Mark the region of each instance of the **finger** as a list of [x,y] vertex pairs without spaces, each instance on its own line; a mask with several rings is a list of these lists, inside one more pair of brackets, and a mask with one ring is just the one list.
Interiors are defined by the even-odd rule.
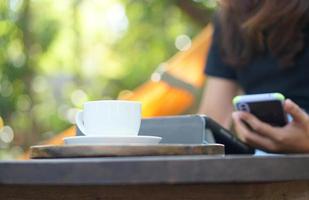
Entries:
[[246,142],[245,140],[247,139],[243,138],[244,137],[242,136],[246,134],[247,130],[242,127],[242,126],[246,126],[244,124],[243,125],[239,116],[240,115],[239,112],[233,112],[232,115],[233,125],[236,132],[236,134],[239,138],[241,140],[244,142]]
[[277,151],[279,150],[278,147],[275,142],[268,138],[261,135],[255,133],[251,131],[247,128],[245,124],[242,123],[240,116],[241,114],[238,112],[234,112],[232,116],[235,124],[235,129],[240,139],[244,142],[256,148],[273,151]]
[[293,119],[294,120],[298,122],[305,122],[309,121],[309,119],[308,114],[304,111],[295,103],[292,100],[288,99],[287,99],[284,104],[284,108],[286,112],[292,115]]
[[253,115],[247,112],[241,112],[239,115],[240,119],[246,122],[253,130],[255,132],[265,137],[267,137],[273,140],[277,140],[278,132],[277,128],[270,125],[266,123],[261,121]]

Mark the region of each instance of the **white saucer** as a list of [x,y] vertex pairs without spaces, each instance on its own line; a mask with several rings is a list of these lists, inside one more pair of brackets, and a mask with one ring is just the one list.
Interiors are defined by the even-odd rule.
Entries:
[[96,136],[72,136],[74,137],[69,137],[63,138],[65,144],[68,145],[118,145],[139,144],[158,144],[162,138],[161,137],[153,136],[126,136],[122,137],[118,136],[118,137],[97,136]]

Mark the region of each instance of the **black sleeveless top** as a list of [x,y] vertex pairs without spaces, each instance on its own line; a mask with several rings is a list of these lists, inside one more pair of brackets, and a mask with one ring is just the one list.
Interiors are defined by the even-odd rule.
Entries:
[[276,59],[269,54],[255,58],[242,69],[236,70],[224,62],[220,52],[219,41],[220,27],[215,19],[214,27],[215,27],[212,44],[208,56],[205,73],[209,76],[219,77],[236,81],[246,94],[251,94],[275,92],[280,92],[287,98],[291,99],[308,112],[309,110],[309,26],[305,31],[305,47],[302,53],[297,58],[295,62],[295,66],[288,69],[284,69],[280,68]]

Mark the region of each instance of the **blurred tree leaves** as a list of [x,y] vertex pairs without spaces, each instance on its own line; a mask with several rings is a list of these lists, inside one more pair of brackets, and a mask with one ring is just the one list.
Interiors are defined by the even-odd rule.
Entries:
[[10,142],[1,141],[1,135],[9,133],[2,133],[0,128],[0,158],[7,158],[21,152],[20,146],[25,148],[53,135],[71,125],[74,120],[74,115],[84,101],[100,99],[115,99],[122,90],[132,90],[148,79],[156,68],[179,50],[175,46],[175,39],[180,35],[186,35],[193,38],[208,20],[214,8],[214,0],[171,0],[167,1],[149,0],[66,0],[61,2],[50,0],[1,0],[0,5],[0,116],[4,119],[5,125],[12,127],[14,134],[14,140]]

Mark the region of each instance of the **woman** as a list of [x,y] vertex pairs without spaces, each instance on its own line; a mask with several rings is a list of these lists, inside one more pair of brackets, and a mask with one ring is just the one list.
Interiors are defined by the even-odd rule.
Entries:
[[[209,115],[224,126],[229,127],[233,119],[235,129],[240,139],[254,147],[273,152],[309,152],[309,115],[302,109],[309,110],[309,0],[221,0],[219,10],[214,21],[215,30],[205,72],[208,77],[200,112]],[[284,110],[294,118],[286,127],[274,127],[262,122],[252,115],[244,112],[233,112],[232,100],[234,96],[238,95],[240,90],[247,94],[279,92],[288,98],[284,104]],[[244,122],[248,123],[253,129],[248,129]]]

